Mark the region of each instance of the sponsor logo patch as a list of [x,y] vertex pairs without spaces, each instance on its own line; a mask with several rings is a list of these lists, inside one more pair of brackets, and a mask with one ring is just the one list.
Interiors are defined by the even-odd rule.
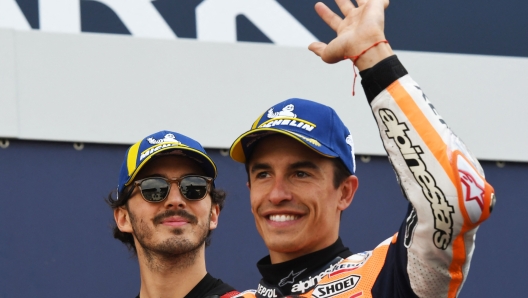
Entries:
[[341,261],[336,264],[330,266],[325,270],[313,277],[311,276],[304,280],[298,281],[297,283],[293,284],[291,292],[294,293],[299,292],[304,293],[312,289],[317,286],[320,281],[326,276],[332,278],[344,273],[352,271],[363,266],[370,257],[372,252],[363,252],[361,253],[355,254]]
[[294,283],[296,277],[297,277],[304,272],[307,268],[304,269],[296,273],[292,270],[288,276],[286,277],[281,279],[278,285],[282,287],[283,286],[287,284],[293,284],[293,281]]
[[324,271],[313,277],[311,277],[311,276],[304,280],[302,280],[294,284],[291,291],[292,293],[299,292],[304,293],[308,290],[314,288],[317,284],[324,276],[329,274],[333,272],[333,267],[334,269],[335,265],[332,265]]
[[154,144],[159,144],[165,142],[180,142],[176,140],[174,135],[170,133],[168,134],[166,134],[163,139],[159,139],[149,138],[146,140],[151,144],[156,145]]
[[277,126],[285,126],[296,127],[310,132],[317,126],[309,121],[297,118],[297,114],[293,113],[295,108],[293,104],[287,104],[282,110],[278,112],[274,112],[273,108],[268,110],[267,116],[270,120],[264,122],[258,126],[259,128],[268,127],[266,128]]
[[472,223],[476,223],[480,218],[482,214],[484,207],[484,181],[480,177],[464,158],[459,155],[457,161],[461,184],[461,188],[463,193],[464,204],[467,212]]
[[361,277],[358,275],[351,275],[341,279],[322,284],[317,285],[312,293],[312,297],[318,298],[333,297],[353,289],[358,283]]
[[288,104],[281,110],[283,111],[275,112],[274,112],[272,107],[268,112],[267,117],[270,118],[277,118],[284,117],[297,118],[297,116],[293,111],[295,108],[293,104]]
[[425,198],[429,201],[433,215],[435,231],[433,235],[433,242],[436,247],[443,250],[446,250],[452,239],[452,232],[454,207],[450,205],[441,189],[437,186],[434,178],[428,170],[426,165],[420,155],[424,153],[420,146],[414,146],[411,141],[406,132],[410,130],[405,122],[399,122],[395,114],[390,109],[380,109],[379,112],[380,117],[387,129],[385,132],[388,137],[394,140],[406,163],[421,188]]
[[259,283],[257,290],[257,294],[258,294],[263,297],[272,298],[278,297],[275,288],[268,288],[260,284]]
[[329,278],[334,277],[347,272],[353,271],[363,266],[371,255],[371,252],[365,252],[361,253],[355,254],[337,264],[332,268],[332,272],[328,276]]
[[141,161],[152,154],[153,153],[165,148],[172,147],[176,147],[181,145],[181,143],[179,142],[175,142],[173,143],[163,143],[159,145],[151,147],[141,153],[140,160]]

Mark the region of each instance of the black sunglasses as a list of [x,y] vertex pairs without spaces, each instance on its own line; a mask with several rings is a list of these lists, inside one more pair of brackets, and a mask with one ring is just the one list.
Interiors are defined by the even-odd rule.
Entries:
[[176,182],[178,185],[179,191],[184,198],[191,201],[195,201],[202,200],[208,194],[213,179],[209,177],[194,175],[190,175],[177,178],[169,179],[162,177],[150,177],[135,181],[134,184],[138,186],[144,199],[149,202],[160,202],[166,199],[170,191],[172,182]]

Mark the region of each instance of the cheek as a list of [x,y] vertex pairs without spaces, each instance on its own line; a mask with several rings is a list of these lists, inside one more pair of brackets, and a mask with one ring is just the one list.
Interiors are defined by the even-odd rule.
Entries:
[[262,198],[263,198],[261,189],[257,188],[258,187],[253,187],[250,191],[250,201],[251,211],[255,214],[258,208],[262,203]]
[[253,215],[256,215],[257,212],[256,211],[258,207],[257,204],[258,206],[256,198],[253,197],[255,196],[250,196],[250,208]]
[[320,217],[333,217],[335,212],[337,209],[337,205],[338,199],[337,201],[336,191],[333,189],[324,189],[313,193],[312,197],[313,201],[312,203],[314,207],[318,212]]
[[[130,199],[128,203],[128,208],[130,216],[135,218],[136,220],[148,218],[152,217],[153,212],[155,212],[152,207],[153,207],[150,203],[144,202],[142,198],[138,198],[134,197],[134,198]],[[150,214],[152,215],[149,217],[147,216]]]
[[209,220],[211,216],[212,212],[211,205],[212,204],[210,201],[206,201],[207,197],[206,199],[196,202],[197,204],[193,206],[193,210],[189,212],[193,212],[195,216]]

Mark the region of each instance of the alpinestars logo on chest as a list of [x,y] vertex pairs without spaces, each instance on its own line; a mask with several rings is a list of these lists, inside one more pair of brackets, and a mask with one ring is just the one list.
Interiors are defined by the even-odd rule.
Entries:
[[289,275],[284,278],[281,279],[278,285],[282,287],[283,286],[287,284],[293,284],[295,280],[295,278],[299,276],[301,274],[306,270],[306,268],[296,273],[292,270]]

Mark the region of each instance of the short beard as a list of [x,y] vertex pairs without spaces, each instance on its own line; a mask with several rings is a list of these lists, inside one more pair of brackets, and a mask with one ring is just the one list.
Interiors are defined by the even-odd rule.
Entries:
[[[194,225],[198,228],[196,232],[198,237],[197,241],[193,243],[189,239],[174,237],[169,238],[160,243],[151,243],[151,237],[153,233],[147,223],[142,219],[138,221],[133,213],[129,211],[132,227],[134,231],[135,237],[144,254],[148,266],[151,270],[159,272],[169,270],[180,270],[191,266],[194,262],[206,240],[209,231],[210,217],[208,221],[203,224],[198,224],[198,219],[184,210],[180,209],[176,210],[168,210],[156,216],[153,220],[154,224],[158,225],[166,218],[172,216],[179,216],[188,219],[190,224]],[[176,228],[172,232],[176,237],[183,234],[182,229]]]

